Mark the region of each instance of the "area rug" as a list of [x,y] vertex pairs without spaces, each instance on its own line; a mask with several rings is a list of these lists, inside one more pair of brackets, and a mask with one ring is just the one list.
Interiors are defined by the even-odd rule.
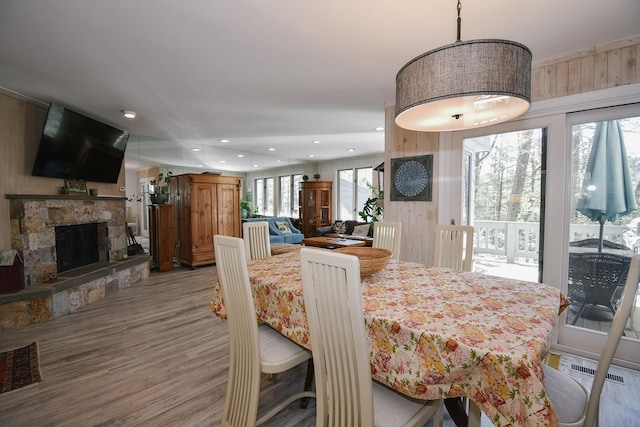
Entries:
[[4,352],[0,352],[0,394],[20,388],[41,381],[42,379],[39,362],[39,347],[37,342],[34,342],[28,346]]

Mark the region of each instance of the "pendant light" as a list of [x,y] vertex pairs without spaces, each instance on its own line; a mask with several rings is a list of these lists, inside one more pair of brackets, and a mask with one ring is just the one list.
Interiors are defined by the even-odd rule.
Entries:
[[458,0],[457,42],[427,52],[415,58],[402,67],[396,76],[396,124],[403,128],[416,131],[452,131],[487,126],[507,121],[523,114],[529,109],[531,86],[531,52],[526,46],[512,41],[495,39],[484,39],[461,41],[461,4]]

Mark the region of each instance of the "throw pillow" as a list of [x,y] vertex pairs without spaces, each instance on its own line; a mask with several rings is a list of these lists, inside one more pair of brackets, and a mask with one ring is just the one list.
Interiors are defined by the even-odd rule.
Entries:
[[354,236],[367,236],[369,232],[370,225],[369,224],[366,224],[362,225],[358,225],[354,227],[354,230],[352,234]]
[[334,232],[338,234],[346,234],[346,223],[342,221],[336,221],[333,226]]
[[279,231],[280,231],[284,233],[290,233],[292,232],[287,222],[277,222],[276,220],[275,224]]

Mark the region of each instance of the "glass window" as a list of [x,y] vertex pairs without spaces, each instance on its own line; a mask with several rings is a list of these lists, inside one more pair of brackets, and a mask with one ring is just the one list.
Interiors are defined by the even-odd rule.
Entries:
[[254,192],[255,196],[255,205],[256,213],[263,214],[264,212],[264,179],[260,178],[255,180],[255,188]]
[[355,219],[354,198],[353,186],[354,180],[354,169],[349,169],[347,170],[342,170],[338,171],[339,182],[338,191],[338,198],[339,214],[338,219],[343,220]]
[[339,215],[338,219],[345,220],[360,220],[359,212],[362,211],[366,201],[372,196],[373,176],[373,168],[368,167],[366,168],[360,168],[340,170],[338,172],[339,183],[338,188],[338,205]]
[[356,170],[356,206],[357,206],[355,219],[359,219],[358,212],[361,212],[367,200],[371,197],[372,193],[373,177],[373,168],[360,168]]
[[255,180],[255,199],[256,197],[255,205],[258,214],[273,216],[274,208],[274,197],[275,193],[274,188],[274,178],[259,178]]
[[292,204],[291,217],[299,217],[299,208],[300,202],[299,198],[300,192],[300,183],[302,180],[302,174],[293,175],[292,183],[293,187],[292,192]]
[[265,178],[265,202],[263,211],[265,215],[272,216],[274,215],[274,205],[275,203],[274,198],[275,194],[274,189],[274,178]]
[[541,274],[539,264],[541,226],[543,193],[542,186],[545,132],[543,128],[525,130],[464,139],[464,152],[472,157],[463,156],[469,163],[464,169],[465,183],[462,204],[465,208],[462,218],[474,227],[474,270],[492,275],[538,281]]
[[294,174],[296,175],[279,176],[279,211],[278,215],[293,217],[298,217],[299,213],[298,211],[299,207],[299,195],[300,183],[302,179],[302,174]]
[[569,240],[568,286],[567,295],[572,302],[566,317],[567,324],[598,331],[607,331],[622,294],[631,256],[634,252],[640,252],[640,241],[639,236],[640,214],[637,208],[640,197],[640,142],[640,117],[574,124],[572,128],[571,155],[571,186]]
[[284,216],[291,216],[293,210],[292,207],[292,176],[280,176],[280,194],[279,215]]

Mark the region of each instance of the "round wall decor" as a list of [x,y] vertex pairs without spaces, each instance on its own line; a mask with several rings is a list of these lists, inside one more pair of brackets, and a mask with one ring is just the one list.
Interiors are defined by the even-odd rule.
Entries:
[[424,156],[394,159],[391,160],[391,178],[393,186],[390,199],[392,201],[431,201],[432,195],[432,169],[433,155],[426,155]]

